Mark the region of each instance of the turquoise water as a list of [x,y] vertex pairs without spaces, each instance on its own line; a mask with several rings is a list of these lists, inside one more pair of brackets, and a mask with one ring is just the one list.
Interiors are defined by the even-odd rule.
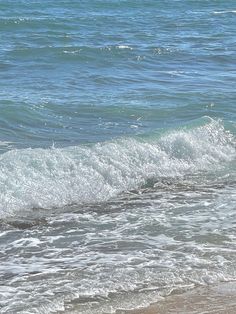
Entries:
[[35,1],[22,0],[14,3],[4,0],[0,4],[0,182],[0,284],[0,313],[112,313],[119,309],[129,309],[147,305],[169,294],[204,285],[236,279],[235,268],[236,145],[236,91],[236,5],[235,1],[127,1],[112,0],[108,1]]

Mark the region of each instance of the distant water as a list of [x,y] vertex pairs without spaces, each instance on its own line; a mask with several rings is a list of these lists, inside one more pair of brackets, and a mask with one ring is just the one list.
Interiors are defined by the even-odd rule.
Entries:
[[0,313],[81,313],[85,314],[113,313],[118,309],[129,309],[147,305],[169,294],[219,282],[236,280],[236,48],[236,1],[177,0],[151,1],[108,0],[75,1],[3,0],[0,4],[0,242]]

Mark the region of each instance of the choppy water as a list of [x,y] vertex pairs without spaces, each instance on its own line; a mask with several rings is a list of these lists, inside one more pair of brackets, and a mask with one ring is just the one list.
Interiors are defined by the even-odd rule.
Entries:
[[119,309],[129,309],[147,305],[171,293],[224,281],[236,280],[236,112],[235,106],[236,92],[236,5],[235,1],[120,1],[116,0],[104,1],[32,1],[24,0],[15,2],[2,0],[0,6],[0,201],[0,313],[112,313]]

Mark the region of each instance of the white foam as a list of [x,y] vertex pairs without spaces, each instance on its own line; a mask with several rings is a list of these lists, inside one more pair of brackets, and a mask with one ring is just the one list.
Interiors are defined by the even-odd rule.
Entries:
[[146,142],[131,138],[96,144],[92,147],[80,146],[60,149],[56,148],[46,149],[33,149],[13,150],[0,155],[0,217],[11,214],[21,209],[60,207],[75,203],[84,203],[104,201],[122,192],[139,187],[145,183],[147,179],[163,177],[174,177],[213,167],[222,162],[226,162],[233,159],[235,155],[235,151],[231,134],[227,133],[219,121],[211,120],[208,124],[189,130],[182,130],[171,132],[158,139],[150,140]]
[[214,14],[223,14],[234,13],[235,15],[236,11],[236,10],[225,10],[221,11],[214,11]]
[[121,45],[117,46],[118,48],[119,49],[126,49],[133,50],[133,48],[127,45]]

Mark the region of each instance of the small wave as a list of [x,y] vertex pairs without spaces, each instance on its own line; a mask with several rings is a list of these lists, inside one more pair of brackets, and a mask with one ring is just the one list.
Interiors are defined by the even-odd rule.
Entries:
[[215,11],[212,13],[217,14],[227,14],[231,13],[235,14],[236,12],[236,10],[226,10],[224,11]]
[[116,47],[119,49],[126,49],[133,50],[133,48],[127,45],[120,45]]
[[146,140],[135,138],[125,138],[103,143],[98,143],[92,146],[79,146],[64,148],[12,150],[0,155],[0,213],[1,217],[12,214],[21,209],[62,207],[71,204],[78,204],[105,201],[123,192],[139,188],[144,185],[147,180],[153,179],[157,181],[164,177],[176,177],[202,170],[206,170],[216,167],[220,163],[232,160],[235,155],[235,149],[233,143],[234,137],[225,130],[221,122],[214,120],[209,120],[207,124],[190,129],[185,128]]

